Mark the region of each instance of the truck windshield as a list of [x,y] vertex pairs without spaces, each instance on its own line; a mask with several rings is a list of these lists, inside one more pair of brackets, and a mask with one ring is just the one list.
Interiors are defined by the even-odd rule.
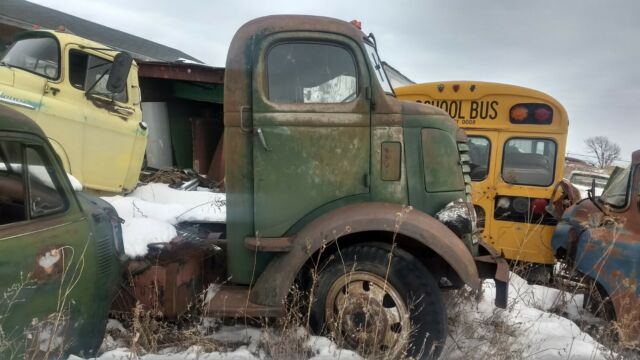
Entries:
[[24,38],[16,41],[6,52],[0,61],[1,64],[8,66],[22,69],[45,77],[51,79],[57,79],[59,75],[60,59],[58,43],[54,38],[46,36],[44,37],[38,37]]
[[375,74],[385,93],[390,95],[394,95],[393,89],[388,79],[388,77],[380,60],[376,50],[374,46],[365,41],[365,47],[370,61],[374,69]]
[[621,171],[612,178],[608,187],[604,189],[601,199],[603,202],[615,208],[623,208],[627,205],[628,191],[630,184],[631,167],[629,167],[622,171]]

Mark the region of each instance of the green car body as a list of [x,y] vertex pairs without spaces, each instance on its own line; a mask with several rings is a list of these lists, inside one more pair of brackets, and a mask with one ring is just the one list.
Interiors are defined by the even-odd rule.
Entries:
[[0,288],[4,295],[0,300],[0,355],[3,359],[32,357],[37,358],[59,358],[68,354],[93,355],[101,343],[114,291],[118,286],[124,266],[122,235],[120,224],[113,208],[103,200],[75,191],[42,130],[30,118],[2,106],[0,110]]

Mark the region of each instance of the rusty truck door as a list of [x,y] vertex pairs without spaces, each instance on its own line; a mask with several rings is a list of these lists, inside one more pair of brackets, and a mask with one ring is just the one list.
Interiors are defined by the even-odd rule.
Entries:
[[[252,112],[255,228],[260,237],[281,237],[297,222],[313,211],[345,198],[369,193],[370,159],[370,121],[369,78],[362,52],[355,43],[341,36],[315,33],[282,33],[271,37],[259,48],[255,59],[253,103]],[[293,36],[302,40],[290,41]]]
[[[91,232],[88,223],[71,192],[68,184],[61,181],[61,173],[52,162],[53,152],[35,142],[26,142],[22,139],[8,138],[0,134],[0,239],[0,288],[4,295],[0,300],[0,323],[3,333],[3,341],[10,346],[1,350],[20,353],[26,350],[35,358],[57,358],[64,347],[71,345],[64,340],[64,334],[73,327],[69,322],[69,318],[77,318],[78,307],[69,299],[79,300],[78,292],[86,292],[86,296],[92,296],[91,288],[84,288],[93,281],[79,282],[80,277],[95,277],[95,266],[84,262],[85,253]],[[0,353],[3,359],[7,353]]]

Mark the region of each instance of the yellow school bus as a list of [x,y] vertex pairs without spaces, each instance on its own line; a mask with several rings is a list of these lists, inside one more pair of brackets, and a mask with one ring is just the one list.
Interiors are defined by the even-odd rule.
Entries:
[[470,147],[473,199],[480,219],[484,218],[482,238],[503,253],[506,258],[514,261],[550,265],[555,263],[550,243],[557,220],[545,211],[555,187],[562,179],[568,127],[567,113],[560,103],[545,93],[522,87],[504,84],[483,82],[455,81],[417,84],[396,89],[398,98],[434,105],[448,112],[467,133]]

